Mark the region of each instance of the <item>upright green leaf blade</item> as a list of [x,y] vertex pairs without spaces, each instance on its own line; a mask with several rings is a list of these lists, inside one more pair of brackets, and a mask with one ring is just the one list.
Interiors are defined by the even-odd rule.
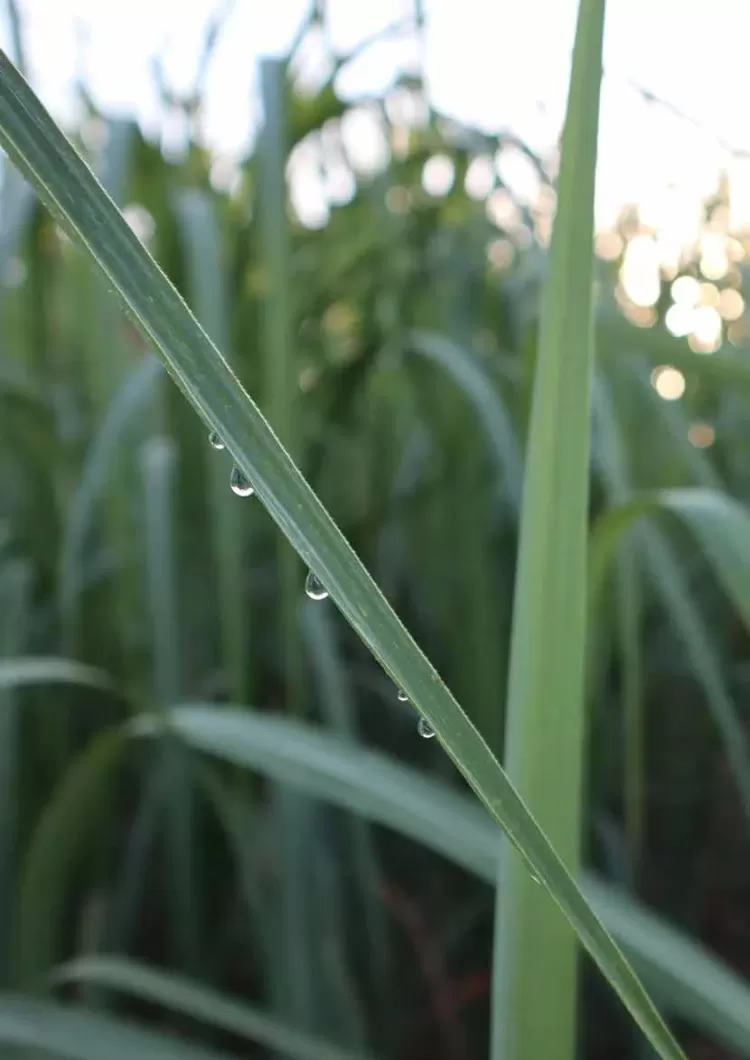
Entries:
[[0,54],[0,143],[33,184],[43,200],[74,242],[85,249],[119,294],[149,340],[161,354],[179,386],[211,428],[218,431],[264,505],[306,563],[317,571],[335,602],[376,657],[434,727],[443,746],[494,817],[527,858],[652,1043],[665,1058],[682,1055],[636,976],[586,901],[579,888],[469,720],[400,622],[257,408],[174,289],[6,56]]
[[[571,873],[578,873],[585,729],[584,674],[587,605],[586,570],[592,364],[593,212],[605,0],[581,0],[562,148],[557,214],[552,241],[550,272],[543,302],[521,516],[519,554],[515,591],[506,728],[506,769]],[[576,939],[520,858],[510,855],[504,860],[497,901],[492,1018],[492,1055],[498,1060],[571,1060],[575,1054],[576,976]]]

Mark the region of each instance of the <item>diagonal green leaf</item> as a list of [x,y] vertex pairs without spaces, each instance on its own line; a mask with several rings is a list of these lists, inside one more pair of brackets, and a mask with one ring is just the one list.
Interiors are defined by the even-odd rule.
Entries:
[[261,501],[307,564],[320,576],[334,601],[377,658],[434,727],[444,747],[494,817],[532,865],[640,1026],[665,1058],[682,1055],[643,988],[485,744],[428,661],[423,656],[241,385],[175,290],[126,223],[82,159],[58,129],[28,85],[4,55],[0,54],[0,142],[74,242],[84,248],[123,300],[144,334],[161,354],[179,386],[211,428],[218,432],[244,473],[250,478]]

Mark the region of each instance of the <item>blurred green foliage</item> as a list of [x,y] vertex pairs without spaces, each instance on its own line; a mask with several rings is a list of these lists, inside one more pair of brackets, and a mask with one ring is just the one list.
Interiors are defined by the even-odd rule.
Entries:
[[[261,778],[198,755],[202,743],[129,741],[117,726],[129,717],[194,699],[277,713],[290,701],[289,644],[297,646],[295,709],[354,747],[363,744],[455,788],[459,781],[435,744],[419,739],[412,714],[350,631],[322,605],[290,594],[284,544],[260,507],[231,495],[228,458],[208,446],[205,432],[102,285],[15,175],[5,169],[0,240],[0,647],[10,669],[0,684],[0,973],[7,988],[49,992],[55,965],[94,954],[120,954],[182,973],[277,1017],[208,1006],[210,1031],[198,1026],[200,1003],[173,985],[108,972],[57,977],[63,992],[241,1054],[245,1034],[280,1055],[474,1056],[486,1051],[492,893],[476,864],[400,834],[396,823],[303,786],[308,797],[285,798],[284,773],[255,764]],[[189,139],[181,158],[167,157],[132,125],[87,111],[75,136],[108,190],[230,360],[243,385],[272,413],[268,312],[282,312],[289,332],[295,455],[313,487],[496,753],[501,754],[518,510],[539,301],[554,201],[551,169],[512,136],[487,137],[431,113],[412,77],[391,93],[423,118],[404,124],[381,102],[366,107],[386,148],[383,166],[365,173],[352,162],[343,125],[360,104],[343,104],[330,83],[310,97],[289,86],[286,129],[292,182],[301,147],[313,158],[331,200],[323,226],[305,227],[290,202],[286,267],[272,256],[259,151],[234,168]],[[606,550],[591,610],[589,777],[584,842],[587,865],[749,973],[747,729],[747,602],[750,374],[740,328],[710,356],[702,356],[664,328],[668,289],[647,321],[629,306],[618,282],[619,260],[598,263],[597,368],[592,469],[592,562]],[[587,981],[582,1035],[587,1056],[640,1055],[618,1008]],[[737,1055],[750,1055],[750,1029],[706,1016],[678,1024],[689,1048],[711,1032]],[[523,154],[538,189],[533,205],[521,203],[497,176],[494,161],[505,150]],[[85,1033],[50,1008],[43,1017],[30,1008],[7,1016],[48,1019],[52,1044]],[[653,387],[664,364],[680,369],[686,390],[678,402],[663,401]],[[437,157],[446,185],[436,195],[426,173]],[[81,669],[49,671],[50,657],[78,661]],[[194,130],[200,98],[185,105],[185,128]],[[103,1015],[98,1048],[113,1056]],[[20,662],[37,656],[36,685]],[[130,1048],[172,1049],[156,1040]],[[698,277],[698,258],[680,266]]]

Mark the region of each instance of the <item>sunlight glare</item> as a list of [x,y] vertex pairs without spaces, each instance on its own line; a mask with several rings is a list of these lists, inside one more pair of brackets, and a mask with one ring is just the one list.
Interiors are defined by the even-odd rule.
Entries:
[[624,289],[630,299],[636,306],[647,307],[653,306],[658,299],[661,290],[657,247],[652,237],[645,235],[637,235],[627,245],[620,277]]
[[667,311],[665,315],[665,324],[670,333],[676,337],[682,338],[688,335],[693,328],[694,322],[694,307],[681,303],[675,303]]
[[700,285],[696,279],[691,276],[683,275],[674,280],[670,289],[672,298],[676,304],[692,307],[698,304],[700,297]]
[[714,442],[716,433],[714,427],[709,424],[703,423],[695,423],[690,426],[688,433],[689,441],[697,448],[706,448],[711,446]]
[[711,306],[700,306],[694,312],[692,330],[689,339],[689,343],[694,352],[705,353],[713,353],[720,347],[722,336],[722,319],[717,309]]
[[664,365],[654,369],[651,375],[651,383],[662,399],[672,401],[681,398],[684,393],[686,385],[685,378],[679,370],[672,366]]
[[424,166],[422,174],[422,185],[428,194],[435,197],[444,197],[449,193],[453,185],[455,177],[455,167],[451,158],[444,154],[436,154],[427,160]]

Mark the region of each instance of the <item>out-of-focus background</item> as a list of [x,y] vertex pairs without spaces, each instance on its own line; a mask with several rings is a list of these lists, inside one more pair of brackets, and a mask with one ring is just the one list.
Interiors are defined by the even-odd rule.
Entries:
[[[203,427],[98,278],[4,160],[0,208],[0,751],[0,983],[13,991],[53,990],[238,1055],[287,1054],[272,1036],[255,1043],[149,1000],[124,1000],[60,965],[90,954],[118,954],[187,975],[300,1031],[358,1055],[459,1060],[486,1055],[493,890],[435,840],[372,808],[393,797],[395,761],[466,797],[455,770],[330,603],[305,595],[305,574],[259,505],[230,491],[230,458],[208,444]],[[556,146],[564,112],[576,5],[570,2],[296,2],[28,0],[5,8],[1,40],[268,415],[357,552],[496,753],[500,755],[521,475],[539,307],[555,206]],[[742,2],[613,2],[607,24],[596,216],[596,370],[591,519],[635,493],[699,486],[746,503],[750,498],[750,314],[746,309],[750,244],[750,131],[741,84],[749,26]],[[617,894],[636,899],[750,979],[750,800],[744,762],[750,676],[747,628],[694,539],[675,520],[652,518],[593,613],[585,864]],[[610,991],[584,967],[580,1055],[593,1058],[647,1056]],[[209,705],[230,704],[256,718],[255,771],[237,769]],[[192,701],[193,747],[145,738],[127,720]],[[692,1057],[737,1056],[721,1035],[682,1019],[676,1029]],[[336,736],[327,753],[297,728],[272,727],[282,717]]]

